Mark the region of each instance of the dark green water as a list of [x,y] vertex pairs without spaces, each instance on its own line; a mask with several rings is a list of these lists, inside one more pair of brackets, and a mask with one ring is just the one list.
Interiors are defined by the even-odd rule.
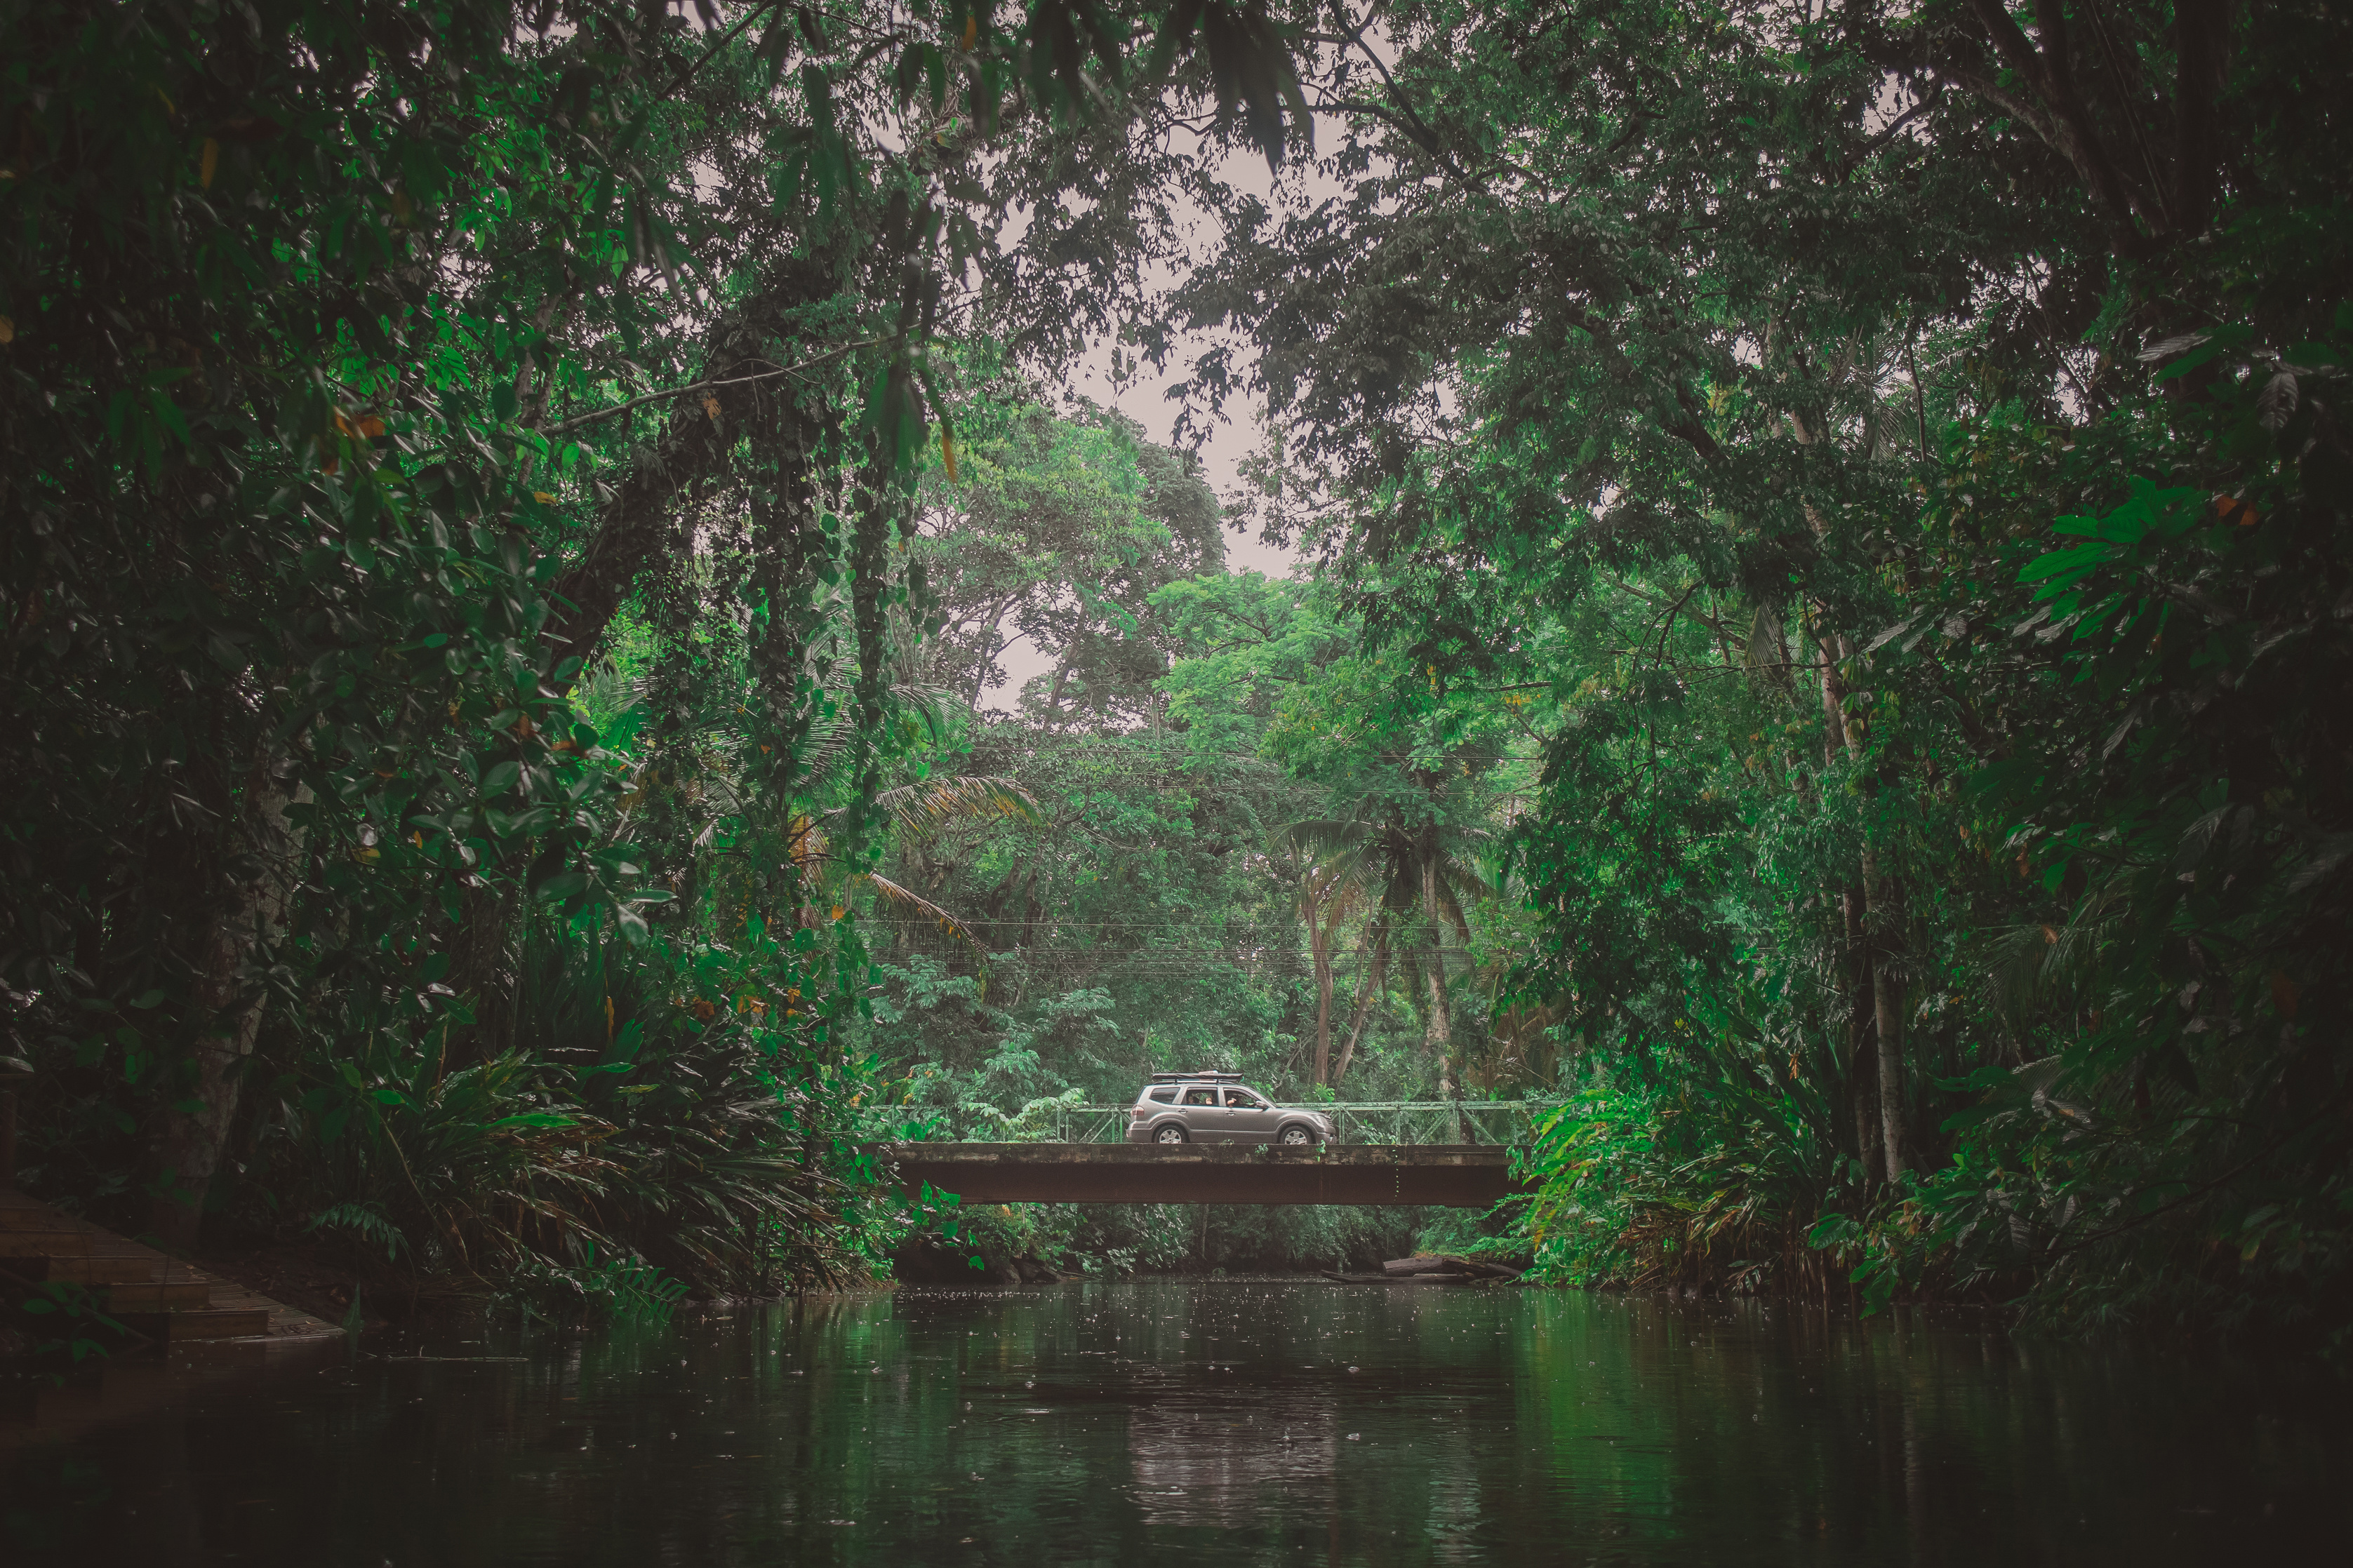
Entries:
[[2353,1518],[2353,1435],[2337,1380],[2306,1369],[2198,1356],[2022,1344],[1968,1321],[1850,1323],[1771,1308],[1672,1304],[1545,1291],[1365,1288],[1240,1279],[1079,1283],[1016,1291],[908,1291],[803,1302],[635,1332],[396,1345],[437,1356],[520,1354],[518,1362],[330,1360],[256,1372],[121,1373],[114,1389],[44,1395],[37,1426],[0,1426],[0,1494],[9,1563],[378,1564],[1227,1563],[2218,1563],[2262,1553],[2340,1562]]

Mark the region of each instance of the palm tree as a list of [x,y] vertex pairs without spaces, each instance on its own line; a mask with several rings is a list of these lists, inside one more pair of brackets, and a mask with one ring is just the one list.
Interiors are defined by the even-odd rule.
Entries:
[[[1350,817],[1303,820],[1280,830],[1280,838],[1314,863],[1302,900],[1316,905],[1308,921],[1318,979],[1318,1081],[1336,1085],[1346,1071],[1374,1000],[1386,980],[1394,931],[1418,920],[1425,940],[1404,950],[1408,972],[1426,992],[1425,1050],[1440,1062],[1441,1099],[1461,1099],[1462,1065],[1452,1037],[1443,928],[1451,923],[1466,944],[1471,937],[1462,900],[1485,889],[1484,882],[1464,852],[1474,833],[1432,820],[1409,824],[1395,805],[1382,805]],[[1364,937],[1369,963],[1340,1058],[1329,1075],[1330,957],[1337,927],[1364,900],[1374,906]]]
[[[1038,802],[1016,779],[993,775],[967,775],[918,781],[877,793],[874,805],[891,817],[901,834],[919,837],[955,818],[1034,817]],[[959,941],[972,941],[970,927],[952,913],[908,888],[871,869],[850,874],[846,883],[868,885],[886,901],[930,918],[948,935]],[[796,817],[788,839],[792,859],[808,872],[826,858],[827,842],[819,819]],[[849,808],[839,806],[824,814],[826,819],[843,815]]]
[[[1365,887],[1361,879],[1352,874],[1354,859],[1346,854],[1321,860],[1305,845],[1294,841],[1288,845],[1300,871],[1299,909],[1309,935],[1314,974],[1318,994],[1313,1081],[1319,1086],[1338,1081],[1332,1068],[1330,1047],[1332,1005],[1335,988],[1333,952],[1339,929],[1360,905]],[[1340,1072],[1344,1073],[1347,1059],[1344,1053]]]

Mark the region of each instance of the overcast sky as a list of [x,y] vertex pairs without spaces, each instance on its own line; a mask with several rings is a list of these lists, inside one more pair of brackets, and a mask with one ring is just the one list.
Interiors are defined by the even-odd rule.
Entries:
[[[1202,342],[1198,339],[1179,338],[1166,374],[1155,373],[1147,363],[1121,384],[1112,377],[1113,342],[1107,338],[1093,342],[1067,383],[1068,390],[1135,420],[1150,441],[1170,446],[1179,405],[1166,395]],[[1237,400],[1198,448],[1208,481],[1223,501],[1240,492],[1240,466],[1261,438],[1254,410]],[[1290,576],[1301,562],[1296,551],[1264,544],[1254,525],[1238,532],[1229,526],[1225,535],[1229,570],[1257,571],[1271,576]],[[985,691],[982,705],[1009,709],[1023,682],[1053,668],[1050,658],[1025,638],[998,656],[1007,679]],[[1272,203],[1276,199],[1267,167],[1261,154],[1252,152],[1229,154],[1221,161],[1220,177]],[[1202,247],[1216,243],[1217,228],[1205,218],[1197,218],[1193,228]],[[1313,198],[1321,180],[1309,169],[1303,192]],[[1295,180],[1286,195],[1303,194]]]

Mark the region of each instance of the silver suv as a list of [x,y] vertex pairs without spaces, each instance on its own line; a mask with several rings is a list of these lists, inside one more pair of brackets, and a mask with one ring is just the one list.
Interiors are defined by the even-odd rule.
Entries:
[[1334,1124],[1328,1117],[1309,1110],[1282,1108],[1240,1082],[1238,1073],[1155,1074],[1132,1106],[1126,1142],[1170,1145],[1188,1142],[1303,1146],[1322,1144],[1334,1139]]

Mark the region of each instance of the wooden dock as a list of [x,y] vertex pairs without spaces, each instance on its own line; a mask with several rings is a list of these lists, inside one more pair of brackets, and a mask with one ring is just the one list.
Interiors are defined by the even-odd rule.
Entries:
[[98,1309],[148,1340],[168,1344],[204,1341],[273,1344],[315,1343],[343,1339],[343,1329],[83,1220],[13,1189],[0,1188],[0,1286],[15,1291],[47,1281],[69,1281],[87,1287]]

